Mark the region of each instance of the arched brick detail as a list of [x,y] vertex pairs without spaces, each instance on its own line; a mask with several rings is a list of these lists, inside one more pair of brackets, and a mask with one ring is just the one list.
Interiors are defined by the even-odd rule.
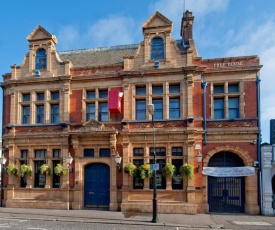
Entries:
[[248,152],[244,150],[237,146],[226,145],[224,146],[218,146],[215,148],[209,151],[206,155],[206,156],[203,161],[205,167],[207,167],[211,157],[215,154],[222,151],[226,151],[234,153],[240,157],[243,161],[245,166],[252,166],[253,164],[253,160],[250,156]]

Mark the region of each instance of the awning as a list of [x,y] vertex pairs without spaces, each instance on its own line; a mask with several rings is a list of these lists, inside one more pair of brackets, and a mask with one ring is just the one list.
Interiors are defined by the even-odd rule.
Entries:
[[254,176],[255,174],[255,168],[250,166],[246,166],[242,167],[203,167],[203,169],[202,173],[205,175],[216,177],[235,177],[250,176]]

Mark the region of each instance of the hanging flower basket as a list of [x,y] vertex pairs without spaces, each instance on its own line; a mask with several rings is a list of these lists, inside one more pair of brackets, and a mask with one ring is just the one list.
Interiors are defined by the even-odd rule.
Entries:
[[176,167],[172,164],[170,163],[166,163],[162,170],[162,175],[165,176],[168,174],[172,175],[170,176],[173,177],[176,171]]
[[127,163],[127,164],[124,168],[124,172],[130,175],[131,176],[135,176],[136,175],[136,171],[137,169],[135,165],[132,163],[131,162]]
[[40,170],[40,174],[45,174],[50,176],[51,174],[51,170],[49,166],[50,165],[44,164],[42,164],[39,169]]
[[54,169],[54,173],[58,176],[65,175],[67,174],[68,170],[67,168],[60,164],[57,164]]
[[17,177],[18,175],[18,169],[12,164],[8,165],[6,168],[6,172],[9,176],[13,176]]
[[194,166],[190,164],[187,163],[183,165],[180,167],[180,172],[182,176],[182,177],[187,176],[189,180],[190,179],[193,179],[194,175]]
[[150,164],[146,163],[144,164],[140,166],[139,165],[138,171],[139,169],[140,176],[142,179],[147,178],[151,178],[153,176],[153,172],[154,171],[150,170]]
[[27,176],[25,175],[31,176],[32,172],[32,170],[31,166],[24,164],[23,163],[20,167],[20,173],[21,177]]

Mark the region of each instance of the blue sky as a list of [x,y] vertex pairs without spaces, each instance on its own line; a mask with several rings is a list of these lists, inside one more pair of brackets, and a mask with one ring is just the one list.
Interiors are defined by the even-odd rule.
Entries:
[[[173,39],[180,39],[180,25],[184,8],[192,11],[195,18],[194,30],[193,35],[199,54],[202,58],[216,58],[232,56],[239,56],[258,55],[263,66],[261,73],[261,98],[262,138],[263,142],[269,142],[269,127],[270,119],[275,119],[275,92],[273,84],[275,65],[275,0],[186,0],[184,5],[184,0],[91,0],[52,0],[42,1],[28,0],[24,1],[20,0],[7,1],[1,0],[0,5],[0,71],[1,75],[0,80],[2,82],[2,75],[11,71],[10,66],[14,64],[21,65],[24,56],[28,51],[28,44],[26,37],[39,25],[43,26],[46,30],[57,37],[58,41],[57,47],[58,51],[128,44],[137,44],[143,40],[141,25],[157,10],[173,22]],[[2,103],[2,90],[0,90],[0,103]],[[2,116],[0,116],[0,128],[2,125]],[[2,114],[2,105],[0,105],[0,114]]]

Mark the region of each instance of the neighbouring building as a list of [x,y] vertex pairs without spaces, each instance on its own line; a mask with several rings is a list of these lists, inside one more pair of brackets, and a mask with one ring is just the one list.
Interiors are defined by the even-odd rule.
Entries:
[[270,143],[271,145],[275,144],[275,119],[271,119],[270,122]]
[[[135,170],[136,174],[131,175],[124,170],[131,163],[138,169],[143,166],[148,167],[145,163],[153,163],[154,153],[159,167],[156,171],[156,179],[158,203],[158,213],[182,213],[191,214],[213,212],[259,214],[260,210],[258,187],[258,170],[254,163],[259,160],[260,131],[259,112],[259,73],[261,66],[258,56],[221,57],[210,59],[204,59],[199,56],[193,37],[194,16],[187,10],[183,15],[180,31],[182,40],[174,40],[171,35],[173,23],[161,13],[155,12],[142,26],[144,38],[139,44],[90,49],[63,51],[56,51],[57,38],[41,26],[34,29],[27,38],[29,44],[27,52],[21,65],[12,65],[10,73],[4,73],[1,85],[3,92],[3,145],[7,162],[5,167],[10,169],[15,168],[21,173],[21,165],[31,166],[32,170],[31,176],[17,176],[3,174],[3,188],[2,204],[10,208],[29,208],[74,209],[106,207],[110,210],[145,212],[152,212],[153,182],[151,177],[146,177],[150,171]],[[66,175],[58,175],[53,172],[58,164],[67,167],[66,160],[69,155],[73,160],[69,166],[70,170]],[[173,176],[163,172],[169,162],[177,169]],[[40,174],[41,165],[50,167],[51,174]],[[121,157],[121,170],[114,160],[118,153]],[[147,104],[154,104],[153,118],[149,113]],[[186,173],[186,168],[190,177],[182,176],[181,172]],[[202,162],[197,162],[197,157],[202,155]]]
[[261,180],[262,202],[261,201],[262,207],[261,206],[262,213],[263,215],[267,215],[274,216],[275,214],[275,144],[272,145],[265,143],[261,146],[261,159],[262,165]]

